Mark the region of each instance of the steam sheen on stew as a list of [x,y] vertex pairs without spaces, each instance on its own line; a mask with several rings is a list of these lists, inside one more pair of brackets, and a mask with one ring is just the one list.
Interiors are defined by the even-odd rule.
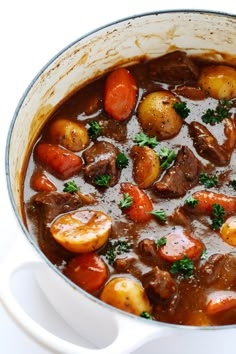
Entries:
[[118,68],[83,87],[59,107],[41,131],[29,157],[24,183],[24,205],[27,227],[48,259],[75,284],[107,303],[120,309],[148,319],[177,324],[204,326],[236,324],[236,158],[235,154],[236,138],[236,68],[224,63],[216,63],[188,56],[185,52],[175,51],[159,58],[123,68]]

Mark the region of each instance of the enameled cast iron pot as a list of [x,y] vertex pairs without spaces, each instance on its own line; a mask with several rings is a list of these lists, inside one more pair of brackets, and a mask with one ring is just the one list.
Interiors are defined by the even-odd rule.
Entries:
[[[232,354],[236,352],[235,345],[236,326],[208,327],[194,327],[164,324],[140,318],[124,313],[101,302],[74,285],[53,267],[40,250],[37,244],[24,226],[21,208],[21,188],[25,159],[39,131],[49,116],[62,101],[75,90],[97,76],[119,65],[135,63],[144,54],[148,59],[156,57],[177,49],[183,50],[190,54],[198,54],[220,61],[224,59],[236,66],[236,16],[216,13],[196,11],[170,11],[168,12],[146,14],[122,20],[104,27],[81,38],[57,55],[38,75],[31,83],[18,106],[10,128],[6,150],[6,170],[8,187],[12,205],[22,230],[21,246],[14,254],[10,254],[0,271],[1,280],[0,293],[4,305],[18,323],[35,339],[54,352],[70,354],[75,353],[105,353],[109,354],[128,353],[139,348],[138,353],[200,353],[223,353]],[[32,267],[41,288],[57,312],[83,337],[93,343],[94,349],[79,346],[57,337],[43,328],[28,316],[16,301],[11,291],[10,280],[14,273],[23,267]]]

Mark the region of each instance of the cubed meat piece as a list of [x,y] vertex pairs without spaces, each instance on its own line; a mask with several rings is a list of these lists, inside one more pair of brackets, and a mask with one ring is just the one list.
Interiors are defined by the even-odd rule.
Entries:
[[109,186],[113,186],[117,183],[120,176],[120,172],[116,166],[116,159],[120,151],[112,144],[108,142],[102,141],[98,141],[92,146],[83,153],[83,157],[86,164],[84,168],[84,174],[85,178],[89,183],[94,184],[94,179],[99,176],[106,175],[110,175]]
[[138,243],[138,249],[141,255],[149,257],[156,257],[157,255],[157,248],[156,244],[153,240],[146,238],[148,239],[144,239]]
[[199,75],[199,71],[197,66],[193,62],[190,57],[188,57],[186,53],[181,51],[174,51],[176,52],[169,53],[165,55],[151,61],[149,65],[149,74],[152,79],[157,81],[166,83],[174,85],[179,84],[188,84],[193,83],[197,81]]
[[155,189],[158,195],[164,198],[168,197],[173,198],[177,198],[185,195],[188,190],[195,186],[198,182],[201,171],[201,164],[190,149],[184,145],[178,153],[174,165],[170,168],[168,170],[161,180],[155,184]]

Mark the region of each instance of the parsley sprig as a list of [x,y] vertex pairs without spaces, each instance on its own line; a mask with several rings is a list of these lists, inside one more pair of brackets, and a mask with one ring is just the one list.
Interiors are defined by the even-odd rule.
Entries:
[[129,252],[131,247],[131,244],[123,240],[117,240],[113,242],[111,240],[109,244],[106,252],[105,257],[110,265],[113,265],[117,256],[118,255]]
[[89,126],[88,133],[90,138],[92,139],[96,139],[101,133],[103,129],[103,127],[99,125],[99,123],[95,120],[93,120],[88,123],[90,127]]
[[212,204],[212,219],[211,217],[212,222],[211,226],[213,230],[219,230],[222,225],[224,222],[225,211],[224,206],[223,208],[220,204],[214,203],[216,204]]
[[171,150],[166,147],[162,147],[159,152],[158,154],[161,160],[161,165],[159,166],[163,169],[165,169],[169,168],[172,163],[175,159],[177,155],[175,151]]
[[191,208],[194,208],[198,205],[199,201],[200,200],[195,199],[195,198],[191,196],[187,198],[184,203]]
[[190,112],[190,110],[187,106],[186,102],[177,102],[173,104],[173,108],[175,109],[176,113],[180,115],[183,119],[187,118]]
[[236,180],[235,179],[230,182],[230,183],[234,190],[236,190]]
[[154,319],[152,315],[148,312],[147,311],[143,311],[140,315],[140,317],[145,318],[151,320],[153,320]]
[[120,170],[127,167],[129,162],[127,156],[123,153],[121,153],[117,155],[116,162],[116,167]]
[[159,247],[166,245],[167,239],[166,237],[162,237],[156,241],[156,245]]
[[69,181],[65,183],[64,182],[64,187],[63,192],[73,193],[77,191],[80,191],[80,188],[79,188],[74,180],[70,180],[72,181]]
[[207,188],[211,188],[216,186],[218,182],[218,177],[215,175],[211,176],[206,173],[202,172],[200,175],[199,179],[199,183],[203,185]]
[[107,174],[103,175],[97,176],[94,178],[94,183],[99,186],[107,188],[109,187],[109,184],[111,177],[110,175],[105,175]]
[[193,261],[190,259],[189,259],[185,254],[183,258],[179,260],[174,262],[171,267],[170,270],[171,273],[174,274],[178,273],[186,277],[188,277],[192,275],[193,274],[194,264],[193,266]]
[[165,221],[166,223],[166,215],[165,211],[160,209],[161,210],[155,210],[149,213],[157,217],[157,219],[164,223]]
[[205,113],[203,114],[201,118],[204,123],[214,125],[214,124],[222,122],[224,119],[228,117],[229,107],[226,108],[226,106],[218,106],[214,109],[207,109]]
[[128,194],[130,193],[124,193],[123,195],[123,199],[120,201],[119,206],[122,209],[130,207],[133,203],[133,197]]
[[145,133],[141,132],[141,133],[136,134],[134,138],[134,142],[138,144],[137,145],[141,147],[146,146],[148,146],[154,149],[159,143],[156,138],[157,137],[148,137]]

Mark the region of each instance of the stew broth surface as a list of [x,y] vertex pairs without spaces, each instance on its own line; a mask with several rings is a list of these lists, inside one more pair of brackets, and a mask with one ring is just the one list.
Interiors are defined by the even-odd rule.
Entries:
[[[189,98],[180,90],[183,86],[199,88],[198,80],[194,80],[190,83],[167,83],[150,77],[150,61],[126,67],[134,77],[138,87],[138,92],[135,106],[130,117],[122,121],[115,120],[104,110],[104,92],[108,75],[97,79],[78,91],[58,108],[40,133],[36,145],[43,142],[51,143],[48,133],[48,128],[53,121],[63,118],[82,123],[88,129],[88,123],[95,120],[104,128],[96,139],[91,139],[85,148],[75,154],[81,157],[85,166],[83,153],[97,142],[104,141],[112,144],[128,157],[128,166],[122,169],[117,183],[107,188],[97,186],[85,179],[83,167],[79,174],[64,180],[56,177],[50,170],[35,157],[33,148],[29,159],[24,182],[24,204],[28,229],[50,261],[63,272],[67,265],[77,254],[67,250],[55,241],[50,232],[50,226],[61,213],[45,226],[43,216],[38,214],[34,204],[35,195],[42,192],[33,190],[31,182],[34,171],[42,171],[56,187],[57,192],[63,192],[66,182],[73,180],[80,188],[80,192],[86,195],[91,195],[96,199],[96,203],[81,206],[80,210],[101,210],[112,218],[112,229],[108,241],[95,252],[101,256],[109,271],[109,279],[122,276],[137,280],[144,287],[151,305],[150,313],[154,320],[177,324],[194,325],[223,325],[236,323],[236,306],[229,306],[229,310],[210,313],[208,306],[208,295],[218,290],[236,292],[236,265],[235,246],[228,244],[222,238],[219,231],[211,228],[211,215],[204,213],[199,214],[185,208],[185,200],[198,191],[209,191],[219,193],[236,198],[236,193],[231,182],[236,179],[236,158],[234,148],[229,163],[220,167],[198,154],[188,129],[192,122],[199,122],[211,132],[221,147],[226,140],[225,134],[225,121],[212,125],[203,122],[201,116],[209,109],[215,109],[219,104],[219,100],[206,94],[202,99]],[[154,149],[157,155],[164,146],[178,153],[182,146],[187,146],[201,163],[201,172],[218,178],[217,186],[207,188],[198,182],[181,197],[165,197],[156,191],[155,185],[173,166],[174,160],[167,169],[163,169],[155,182],[142,191],[150,198],[154,210],[163,210],[166,215],[166,221],[162,222],[154,216],[149,222],[134,222],[126,212],[120,208],[119,203],[122,198],[121,183],[130,183],[137,185],[134,179],[134,160],[130,155],[131,148],[135,145],[134,136],[144,130],[136,114],[141,101],[150,93],[164,90],[173,93],[180,101],[185,102],[190,112],[187,118],[183,119],[183,124],[178,134],[169,139],[161,140],[157,139],[159,143]],[[195,269],[189,277],[179,273],[171,274],[170,270],[173,263],[160,256],[157,245],[155,255],[143,250],[139,243],[146,239],[156,241],[179,229],[188,232],[192,238],[200,240],[205,251],[199,256],[191,258]],[[161,270],[169,273],[175,285],[175,289],[168,297],[154,293],[147,285],[145,278],[156,266]],[[130,247],[129,251],[118,254],[114,264],[108,263],[107,250],[113,239],[129,242]],[[216,65],[203,60],[191,58],[199,71],[210,65]],[[236,116],[235,101],[230,99],[229,119],[234,122]],[[116,262],[120,259],[125,259],[126,266],[120,270]],[[105,284],[93,293],[99,298]],[[214,261],[214,255],[223,255],[219,261]],[[230,216],[235,214],[236,209],[224,217],[224,221]],[[177,216],[176,211],[180,209],[183,219]]]

